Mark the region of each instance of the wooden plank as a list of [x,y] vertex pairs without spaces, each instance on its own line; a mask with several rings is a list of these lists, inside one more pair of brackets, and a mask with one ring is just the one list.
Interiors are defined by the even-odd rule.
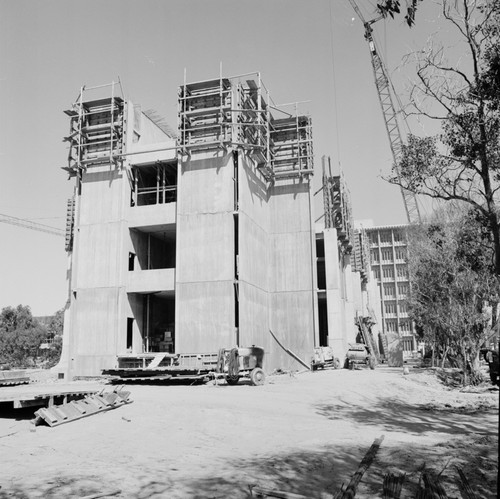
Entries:
[[365,455],[359,466],[357,470],[350,481],[346,489],[344,489],[342,484],[341,490],[334,496],[334,499],[350,499],[354,498],[356,494],[356,490],[364,474],[370,466],[374,459],[377,453],[384,438],[383,434],[381,437],[375,440],[370,448]]
[[311,366],[304,361],[281,343],[270,329],[269,330],[269,331],[272,336],[281,348],[306,368],[311,371]]
[[251,496],[258,498],[267,498],[290,499],[307,499],[310,497],[294,493],[272,489],[270,489],[259,487],[251,487]]
[[477,499],[477,495],[471,486],[466,476],[461,468],[455,467],[459,475],[459,488],[463,499]]

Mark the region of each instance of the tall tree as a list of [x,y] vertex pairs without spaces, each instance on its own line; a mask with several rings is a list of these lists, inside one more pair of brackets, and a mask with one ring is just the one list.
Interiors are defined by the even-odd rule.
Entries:
[[4,307],[0,313],[0,364],[7,365],[11,367],[29,367],[36,364],[40,346],[47,336],[47,330],[33,317],[30,308],[27,306],[19,305],[15,308],[11,307]]
[[491,235],[494,247],[494,272],[500,277],[500,236],[498,199],[500,184],[500,0],[474,1],[466,0],[442,1],[442,14],[447,23],[454,28],[461,41],[462,55],[460,64],[447,61],[445,50],[432,44],[426,49],[415,54],[417,79],[410,92],[411,109],[409,113],[440,122],[442,130],[440,135],[420,137],[410,134],[407,144],[403,146],[400,164],[394,166],[389,181],[415,193],[447,201],[456,200],[467,203],[479,214],[484,226]]
[[473,209],[466,211],[443,211],[428,224],[412,227],[410,231],[409,258],[409,265],[412,287],[409,299],[410,314],[424,339],[444,355],[449,354],[457,360],[464,372],[464,384],[477,379],[478,357],[479,349],[492,332],[492,312],[499,300],[499,289],[498,280],[492,271],[491,254],[493,250],[490,235],[478,220],[477,214]]

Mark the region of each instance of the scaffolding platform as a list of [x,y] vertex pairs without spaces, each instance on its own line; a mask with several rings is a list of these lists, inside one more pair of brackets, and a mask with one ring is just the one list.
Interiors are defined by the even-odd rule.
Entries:
[[325,229],[333,228],[337,229],[337,236],[341,244],[341,248],[345,254],[351,254],[354,246],[354,224],[349,190],[342,175],[332,175],[331,170],[331,161],[328,156],[328,172],[326,166],[326,158],[324,155],[322,159],[323,179],[323,195],[325,219]]
[[183,84],[178,91],[178,113],[179,147],[181,154],[190,156],[194,153],[220,149],[228,150],[233,147],[244,151],[255,163],[257,169],[267,182],[282,179],[307,177],[313,174],[312,126],[310,116],[298,114],[298,103],[294,103],[292,112],[286,110],[291,104],[276,107],[272,102],[268,91],[263,84],[259,72],[246,75]]
[[[79,96],[70,109],[63,112],[70,117],[70,130],[64,141],[69,142],[68,165],[65,169],[72,175],[79,175],[81,171],[91,166],[106,164],[115,165],[121,163],[121,154],[124,148],[124,98],[115,95],[115,86],[121,83],[112,82],[111,84],[97,87],[82,87]],[[86,100],[88,92],[102,87],[111,87],[111,97]]]

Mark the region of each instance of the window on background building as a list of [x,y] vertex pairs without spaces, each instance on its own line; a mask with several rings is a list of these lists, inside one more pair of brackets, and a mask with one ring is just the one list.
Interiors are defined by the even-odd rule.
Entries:
[[405,302],[399,302],[398,307],[399,305],[399,312],[402,314],[407,314],[408,310],[407,303]]
[[397,277],[407,279],[408,277],[408,270],[406,265],[398,265],[397,268]]
[[387,262],[391,262],[393,259],[393,255],[392,250],[391,248],[381,249],[382,257],[382,261]]
[[374,262],[379,262],[379,253],[378,249],[374,249],[376,250],[372,250],[371,255],[373,263]]
[[408,284],[404,283],[399,283],[398,286],[398,292],[400,297],[405,296],[407,295],[408,291]]
[[384,284],[384,296],[387,297],[394,297],[395,295],[395,288],[394,284],[390,283],[391,284]]
[[396,248],[395,251],[396,259],[401,261],[405,261],[406,259],[407,254],[406,252],[406,248]]
[[376,279],[379,280],[380,280],[380,268],[378,267],[373,267],[374,274]]
[[380,242],[386,244],[391,244],[392,242],[391,232],[389,231],[384,231],[380,232]]
[[399,231],[394,231],[393,235],[394,239],[395,242],[399,242],[403,241],[403,236],[401,232]]
[[400,331],[404,333],[406,333],[410,332],[410,322],[406,321],[401,321],[400,324]]
[[389,332],[397,332],[397,325],[396,321],[392,320],[387,320],[386,323],[386,330]]
[[393,266],[384,266],[383,269],[383,277],[386,278],[394,278],[394,270]]
[[410,352],[414,351],[414,340],[413,336],[404,336],[402,339],[403,352]]
[[385,310],[386,314],[392,314],[392,315],[396,314],[396,303],[394,302],[387,302],[383,305],[385,305]]

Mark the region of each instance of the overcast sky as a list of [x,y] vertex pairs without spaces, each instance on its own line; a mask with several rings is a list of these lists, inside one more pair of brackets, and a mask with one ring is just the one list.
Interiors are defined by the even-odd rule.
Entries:
[[[322,155],[331,156],[336,170],[341,166],[351,192],[354,218],[371,219],[378,225],[406,223],[401,195],[397,188],[387,184],[379,176],[389,173],[392,161],[362,25],[347,0],[84,0],[0,0],[0,213],[64,228],[66,201],[72,194],[73,183],[62,169],[67,163],[67,145],[61,141],[70,128],[68,118],[63,112],[76,100],[81,86],[108,83],[120,77],[126,97],[148,109],[153,108],[175,128],[177,116],[177,87],[183,83],[185,69],[188,82],[218,77],[221,62],[224,77],[258,70],[275,103],[310,101],[301,108],[312,115],[315,158],[315,192],[320,186]],[[67,298],[66,279],[67,258],[63,238],[0,222],[0,308],[16,304],[30,305],[35,315],[48,315],[63,307]],[[402,19],[377,23],[377,38],[396,87],[403,98],[406,70],[399,69],[403,55],[421,46],[429,34],[437,31],[437,15],[430,0],[422,4],[416,28],[409,30]],[[375,1],[358,0],[367,19],[373,18]],[[321,216],[321,197],[316,195],[316,220]]]

